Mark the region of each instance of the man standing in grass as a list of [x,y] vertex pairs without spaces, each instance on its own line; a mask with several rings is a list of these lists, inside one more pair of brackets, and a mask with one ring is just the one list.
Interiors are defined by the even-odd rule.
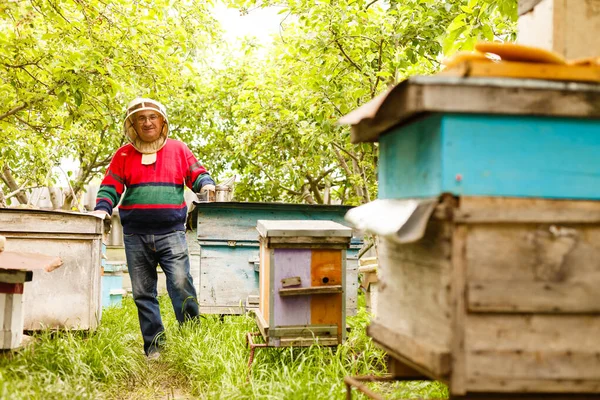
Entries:
[[197,297],[191,274],[185,231],[187,208],[184,198],[184,184],[196,192],[215,191],[214,181],[184,143],[168,138],[169,126],[165,107],[159,102],[144,98],[136,98],[128,106],[123,129],[129,143],[117,150],[107,170],[98,193],[94,213],[106,218],[111,215],[114,207],[118,205],[126,188],[119,210],[122,225],[127,263],[144,343],[144,350],[149,359],[156,359],[160,354],[161,346],[164,342],[164,330],[157,298],[157,265],[160,265],[166,276],[167,288],[177,319],[180,323],[199,316]]

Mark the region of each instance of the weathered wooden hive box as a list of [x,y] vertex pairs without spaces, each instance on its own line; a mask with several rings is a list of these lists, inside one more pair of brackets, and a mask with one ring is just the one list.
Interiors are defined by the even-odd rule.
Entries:
[[[201,312],[213,314],[239,314],[245,312],[247,308],[258,308],[259,282],[259,235],[255,228],[259,219],[278,220],[330,220],[348,225],[343,216],[352,207],[346,206],[338,206],[277,203],[214,202],[196,204],[196,208],[192,214],[193,219],[189,225],[198,228],[188,235],[191,254],[198,254],[191,262],[198,262],[200,267],[200,281],[198,295]],[[346,252],[347,283],[346,300],[346,311],[348,315],[356,315],[358,284],[358,253],[362,243],[361,237],[354,235]],[[193,242],[190,238],[195,235]]]
[[525,80],[423,77],[401,83],[390,92],[348,115],[345,122],[352,124],[354,142],[380,141],[379,199],[350,212],[347,216],[355,225],[379,235],[379,287],[378,312],[367,333],[392,356],[392,364],[410,375],[420,374],[449,383],[451,398],[515,398],[524,393],[544,394],[558,399],[576,395],[596,399],[600,393],[600,148],[600,87],[596,85]]
[[346,253],[352,234],[352,229],[332,221],[315,221],[311,220],[287,221],[259,220],[257,226],[260,236],[260,302],[256,317],[261,333],[268,346],[309,346],[316,343],[323,345],[340,345],[345,339],[346,316],[345,297],[346,271]]
[[63,261],[62,267],[50,273],[42,270],[33,271],[33,281],[25,283],[23,298],[24,330],[36,330],[48,328],[95,329],[100,321],[102,308],[101,299],[101,260],[102,222],[99,218],[89,215],[65,212],[24,209],[0,209],[0,235],[5,236],[10,243],[12,251],[37,253],[60,257]]

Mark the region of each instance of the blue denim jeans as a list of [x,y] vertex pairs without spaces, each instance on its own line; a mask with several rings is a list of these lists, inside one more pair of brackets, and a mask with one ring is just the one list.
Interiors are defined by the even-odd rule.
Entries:
[[185,232],[181,231],[176,231],[168,234],[158,235],[124,234],[124,243],[133,296],[138,312],[139,321],[144,342],[144,352],[149,354],[159,349],[164,341],[164,327],[161,318],[157,296],[157,267],[159,263],[166,277],[167,290],[171,300],[177,320],[181,323],[188,319],[199,317],[197,297],[190,271],[188,251]]

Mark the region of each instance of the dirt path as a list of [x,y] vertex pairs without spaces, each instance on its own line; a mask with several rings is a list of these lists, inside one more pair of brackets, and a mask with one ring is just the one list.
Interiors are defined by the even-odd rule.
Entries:
[[117,393],[112,394],[111,399],[128,400],[189,400],[198,398],[191,395],[187,387],[187,382],[173,371],[169,369],[168,365],[160,361],[152,361],[147,363],[147,370],[140,376],[131,377],[124,385],[119,388]]

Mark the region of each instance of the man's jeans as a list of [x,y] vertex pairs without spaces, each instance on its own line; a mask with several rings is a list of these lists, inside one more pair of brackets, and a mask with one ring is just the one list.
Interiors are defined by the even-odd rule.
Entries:
[[129,273],[132,285],[133,296],[138,310],[138,315],[144,343],[144,352],[149,354],[159,349],[164,339],[162,334],[164,330],[160,314],[157,296],[157,265],[160,265],[166,276],[167,290],[172,302],[177,320],[181,323],[188,319],[194,318],[199,316],[197,297],[190,272],[189,258],[185,232],[181,231],[176,231],[168,234],[158,235],[124,234],[124,243]]

